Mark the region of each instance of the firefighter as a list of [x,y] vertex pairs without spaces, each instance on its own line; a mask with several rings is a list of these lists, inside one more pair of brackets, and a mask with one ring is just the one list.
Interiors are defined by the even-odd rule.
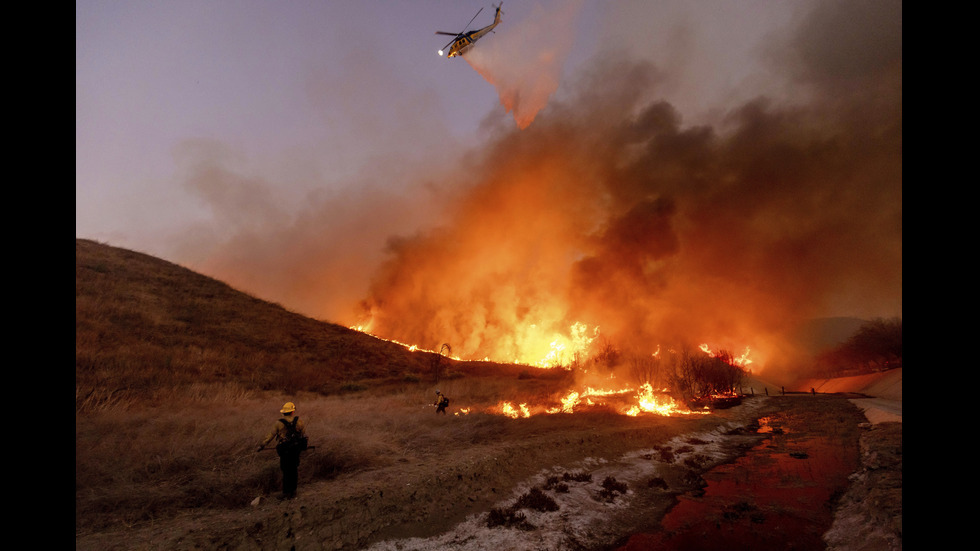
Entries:
[[438,390],[436,390],[436,399],[435,404],[437,407],[436,413],[446,414],[446,409],[449,404],[449,399]]
[[280,466],[282,473],[282,499],[295,499],[298,480],[298,468],[300,460],[300,455],[305,445],[299,447],[292,445],[294,434],[296,441],[301,441],[305,444],[305,427],[302,419],[294,415],[297,406],[292,402],[286,402],[279,412],[284,416],[277,421],[272,430],[259,447],[257,451],[261,451],[273,441],[277,441],[276,449],[280,459]]

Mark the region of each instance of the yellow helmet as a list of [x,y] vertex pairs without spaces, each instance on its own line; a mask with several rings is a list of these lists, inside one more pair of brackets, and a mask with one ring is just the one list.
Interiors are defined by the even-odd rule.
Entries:
[[296,409],[295,404],[291,402],[286,402],[283,406],[280,412],[284,414],[294,412]]

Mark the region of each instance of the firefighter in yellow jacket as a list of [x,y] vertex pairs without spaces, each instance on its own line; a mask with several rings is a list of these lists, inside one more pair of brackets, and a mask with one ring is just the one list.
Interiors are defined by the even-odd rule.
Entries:
[[[282,498],[291,499],[295,497],[298,480],[298,469],[300,454],[306,447],[305,425],[302,419],[294,415],[296,410],[295,404],[291,402],[286,402],[279,412],[284,416],[277,421],[272,430],[259,447],[258,451],[265,449],[274,439],[277,443],[276,448],[280,458],[280,466],[282,473]],[[292,437],[295,433],[295,441],[300,441],[304,444],[297,447],[289,444],[294,441]]]
[[449,404],[449,399],[438,390],[436,390],[436,400],[434,404],[437,408],[436,413],[446,414],[446,409]]

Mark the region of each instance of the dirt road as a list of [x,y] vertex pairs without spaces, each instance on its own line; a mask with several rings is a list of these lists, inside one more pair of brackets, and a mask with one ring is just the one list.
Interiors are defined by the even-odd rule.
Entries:
[[[458,449],[368,472],[354,473],[304,487],[297,499],[283,502],[265,499],[232,511],[190,511],[172,520],[148,526],[76,538],[76,549],[329,549],[418,550],[443,549],[642,549],[636,534],[679,533],[681,524],[664,514],[713,501],[716,516],[725,527],[740,519],[746,540],[772,531],[786,504],[766,501],[765,495],[778,479],[779,485],[799,489],[799,508],[826,511],[822,516],[802,519],[813,538],[830,530],[846,545],[854,534],[877,531],[901,543],[901,430],[872,431],[861,411],[844,397],[830,395],[747,398],[741,406],[711,414],[674,418],[621,416],[607,412],[541,416],[516,421],[490,440],[461,444]],[[877,496],[881,506],[870,512],[852,506],[867,506],[868,500],[844,495],[849,485],[869,494],[881,488],[862,467],[861,437],[885,433],[893,451],[897,432],[897,511],[894,494]],[[558,506],[554,511],[518,506],[526,495],[546,496]],[[843,495],[842,505],[852,505],[848,521],[833,525],[833,505]],[[488,520],[492,512],[510,511],[515,522],[491,526]],[[767,454],[775,467],[764,477],[752,475]],[[737,483],[738,500],[721,491],[726,480]],[[865,457],[883,458],[883,453],[864,450]],[[788,464],[776,456],[797,453]],[[888,467],[894,486],[896,465]]]
[[[784,550],[901,550],[901,425],[897,423],[876,424],[859,423],[860,431],[851,428],[852,416],[822,396],[798,395],[792,405],[761,419],[760,433],[768,437],[732,462],[717,467],[703,475],[706,485],[702,493],[680,495],[680,501],[650,532],[633,535],[616,551],[639,551],[649,549],[686,550]],[[861,446],[853,445],[856,431]]]

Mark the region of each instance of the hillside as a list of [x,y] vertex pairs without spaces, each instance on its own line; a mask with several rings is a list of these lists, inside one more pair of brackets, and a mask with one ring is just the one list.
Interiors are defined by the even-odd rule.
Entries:
[[[249,295],[216,280],[152,256],[83,239],[76,239],[76,409],[127,399],[147,400],[182,386],[227,383],[248,390],[308,391],[328,395],[369,385],[419,379],[460,370],[474,373],[491,366],[457,361],[428,352],[411,351],[402,346],[332,323],[314,320]],[[518,368],[494,365],[495,369],[511,370]]]

